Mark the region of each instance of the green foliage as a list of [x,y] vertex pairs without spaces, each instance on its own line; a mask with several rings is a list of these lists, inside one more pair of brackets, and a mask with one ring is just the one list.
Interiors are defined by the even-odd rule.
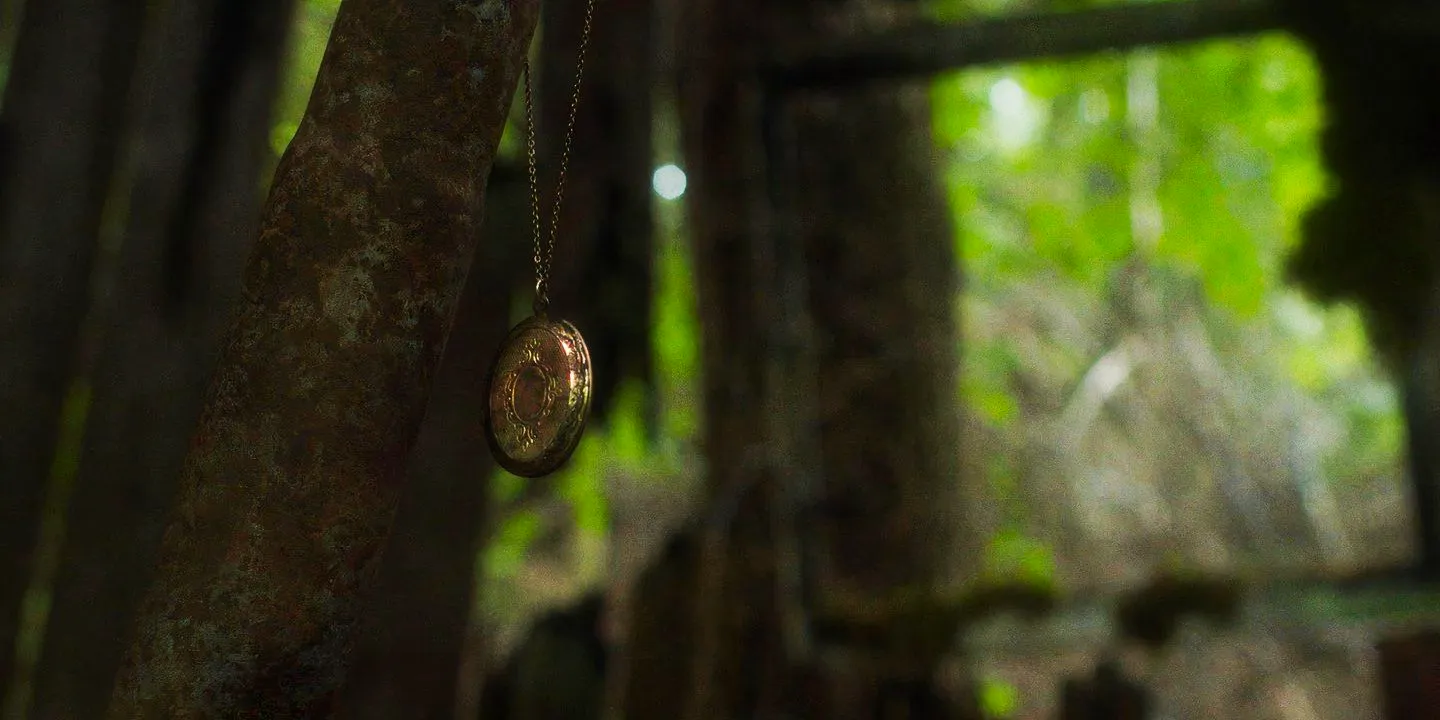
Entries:
[[[54,577],[58,570],[69,505],[80,463],[86,423],[92,400],[92,387],[86,380],[75,380],[68,388],[61,407],[60,422],[43,510],[34,574],[22,598],[20,628],[15,647],[15,658],[19,666],[32,670],[39,661],[50,613]],[[24,716],[32,688],[27,671],[18,674],[10,687],[3,713],[6,718]]]
[[1020,700],[1019,689],[1015,685],[993,677],[986,677],[979,682],[978,697],[981,710],[988,720],[1001,720],[1012,717],[1020,710]]
[[508,516],[501,522],[495,536],[485,550],[484,566],[487,576],[493,578],[511,578],[522,566],[529,547],[538,535],[540,528],[540,517],[532,511],[519,511]]
[[0,0],[0,110],[3,110],[3,104],[15,46],[23,14],[23,2],[19,0]]
[[[578,531],[603,536],[608,530],[608,508],[604,481],[606,460],[615,455],[614,435],[601,428],[595,428],[587,434],[566,466],[559,473],[555,480],[558,496],[571,506]],[[620,417],[623,411],[617,402],[616,417]]]
[[696,381],[699,369],[698,332],[694,294],[693,269],[688,255],[678,241],[673,240],[662,245],[657,262],[655,324],[652,332],[657,361],[663,375],[672,376],[677,383]]
[[1046,543],[1024,535],[1020,530],[1006,529],[995,534],[986,545],[984,559],[986,575],[996,580],[1013,581],[1044,587],[1052,586],[1055,581],[1055,561],[1054,554]]
[[[950,160],[946,172],[965,281],[961,398],[976,421],[983,458],[973,464],[997,504],[991,520],[1004,530],[986,547],[986,571],[1052,577],[1056,564],[1087,553],[1053,534],[1116,520],[1074,518],[1073,498],[1112,494],[1141,509],[1148,501],[1130,489],[1200,496],[1230,471],[1200,465],[1220,462],[1206,446],[1195,452],[1193,478],[1172,476],[1189,463],[1158,456],[1183,450],[1167,437],[1204,445],[1219,438],[1266,483],[1312,482],[1288,455],[1309,457],[1329,485],[1397,481],[1403,429],[1393,388],[1379,373],[1357,314],[1348,308],[1319,308],[1283,284],[1282,261],[1297,244],[1300,217],[1327,189],[1318,147],[1323,115],[1317,69],[1302,45],[1281,35],[1235,42],[1209,42],[1170,49],[968,70],[943,76],[932,85],[934,138]],[[1094,414],[1082,413],[1089,374],[1105,357],[1125,360],[1117,385],[1099,394]],[[1018,2],[939,0],[926,4],[935,15],[951,18],[1016,11]],[[1107,434],[1095,447],[1064,444],[1091,436],[1100,425]],[[1131,376],[1149,374],[1146,387]]]
[[525,479],[509,473],[497,471],[490,484],[492,498],[495,503],[502,506],[511,502],[520,497],[526,483]]
[[692,440],[697,436],[700,420],[696,396],[700,377],[699,326],[693,263],[687,246],[680,236],[677,209],[662,206],[658,255],[655,262],[652,344],[662,403],[661,435],[682,442]]
[[517,92],[505,125],[502,130],[502,134],[497,151],[497,157],[513,160],[520,161],[525,145],[525,130],[523,110],[523,92]]
[[614,401],[617,412],[605,428],[608,453],[618,464],[635,466],[645,464],[649,451],[649,445],[643,420],[643,405],[645,401],[646,391],[637,381],[627,381],[620,389]]
[[275,157],[281,156],[296,132],[306,109],[341,0],[305,0],[297,5],[285,75],[275,109],[270,145]]
[[1283,38],[1265,38],[1248,44],[1212,43],[1158,55],[1159,116],[1153,131],[1136,130],[1125,110],[1132,58],[1109,56],[958,73],[940,80],[934,90],[936,139],[956,155],[949,179],[968,271],[982,283],[1016,274],[1057,271],[1083,286],[1096,287],[1136,252],[1129,213],[1140,140],[1159,168],[1158,194],[1165,224],[1153,259],[1201,281],[1211,301],[1243,315],[1256,313],[1264,296],[1277,288],[1279,254],[1294,242],[1295,218],[1324,190],[1315,144],[1319,121],[1317,73],[1301,48]]
[[63,401],[60,418],[61,426],[55,454],[50,471],[50,478],[68,483],[77,474],[79,464],[85,425],[90,407],[92,392],[90,384],[82,380],[76,380],[69,388]]
[[1199,275],[1213,302],[1248,315],[1258,311],[1264,298],[1279,289],[1279,259],[1294,241],[1294,222],[1323,189],[1316,147],[1319,128],[1318,79],[1312,63],[1302,49],[1287,39],[1269,38],[1254,42],[1247,52],[1238,52],[1233,44],[1212,43],[1190,50],[1162,64],[1159,82],[1163,88],[1184,88],[1184,92],[1165,92],[1161,121],[1170,150],[1161,194],[1168,229],[1159,249],[1162,258],[1182,270]]
[[1020,407],[1009,385],[1010,376],[1021,367],[1013,346],[1004,342],[995,342],[977,348],[968,358],[970,362],[961,382],[961,400],[974,409],[980,418],[993,428],[1001,430],[1008,428],[1020,417]]

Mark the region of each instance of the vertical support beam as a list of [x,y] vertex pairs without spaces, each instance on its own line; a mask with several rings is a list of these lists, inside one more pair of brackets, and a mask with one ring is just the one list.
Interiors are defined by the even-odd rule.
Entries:
[[92,272],[100,226],[122,130],[146,3],[141,0],[39,0],[27,3],[5,89],[4,120],[0,127],[0,339],[0,493],[0,695],[10,679],[22,598],[31,579],[42,500],[54,461],[63,403],[80,362],[82,324],[90,307]]
[[[645,622],[633,623],[625,704],[627,720],[700,720],[757,715],[777,701],[784,662],[777,608],[771,507],[782,440],[769,435],[766,356],[779,310],[771,303],[775,292],[762,134],[762,92],[753,72],[753,57],[769,15],[757,3],[706,0],[680,5],[678,61],[682,143],[688,179],[687,220],[697,265],[705,270],[697,276],[705,409],[704,448],[709,472],[706,520],[691,531],[636,591],[635,617],[644,617],[649,608],[678,605],[673,630],[662,637],[648,631]],[[658,693],[658,687],[690,690]]]
[[1336,0],[1314,3],[1294,0],[1288,4],[1290,23],[1316,54],[1322,73],[1328,116],[1323,142],[1325,164],[1335,179],[1333,192],[1308,213],[1304,242],[1290,261],[1290,271],[1308,290],[1324,301],[1354,301],[1364,313],[1370,338],[1404,393],[1419,570],[1428,577],[1440,577],[1440,397],[1440,371],[1432,354],[1440,344],[1440,319],[1435,302],[1440,286],[1440,174],[1440,97],[1411,89],[1440,75],[1440,55],[1433,40],[1410,26],[1376,23],[1375,18],[1401,17],[1417,11],[1418,4],[1398,0],[1362,5]]
[[[796,626],[808,627],[807,613],[817,613],[818,655],[804,661],[845,681],[845,697],[833,697],[835,717],[946,717],[969,712],[934,683],[939,661],[949,647],[958,614],[944,608],[962,503],[954,483],[959,474],[960,408],[956,405],[959,340],[955,308],[960,279],[950,210],[932,140],[928,91],[922,83],[807,89],[783,85],[771,111],[770,182],[777,194],[773,253],[783,274],[767,287],[782,317],[770,353],[776,368],[772,417],[784,417],[784,427],[771,427],[790,461],[776,489],[790,506],[792,537],[806,539],[776,556],[802,567]],[[792,28],[846,28],[881,17],[900,23],[893,12],[864,14],[859,5],[842,10],[820,2],[794,2],[776,15],[777,23]],[[799,655],[811,655],[807,638],[801,638]]]
[[1411,636],[1390,638],[1378,644],[1383,709],[1387,720],[1417,720],[1436,717],[1440,702],[1440,633],[1429,632]]
[[795,174],[784,184],[797,189],[795,228],[809,264],[808,308],[817,336],[823,498],[812,531],[823,546],[815,579],[836,595],[880,600],[894,594],[929,593],[946,580],[945,566],[953,555],[959,501],[953,489],[958,472],[959,410],[957,403],[958,327],[954,311],[959,285],[953,226],[931,138],[928,94],[923,86],[908,85],[799,96],[792,105],[792,153],[797,159]]
[[755,60],[773,27],[777,9],[764,3],[709,0],[688,4],[679,47],[681,138],[689,179],[687,211],[698,275],[705,410],[705,447],[709,477],[710,510],[699,534],[698,563],[691,601],[696,620],[691,696],[685,709],[688,720],[766,715],[785,699],[789,659],[782,602],[779,553],[785,522],[785,469],[793,451],[793,434],[782,426],[790,416],[774,416],[785,388],[774,363],[775,341],[788,336],[785,299],[804,278],[783,275],[776,242],[765,135],[770,98],[755,71]]
[[148,584],[190,436],[223,332],[237,301],[244,260],[257,231],[272,106],[295,4],[290,0],[193,0],[171,3],[151,21],[153,39],[143,51],[133,116],[133,137],[122,185],[129,193],[128,212],[110,296],[103,305],[98,355],[90,381],[93,397],[51,597],[51,613],[37,673],[32,718],[103,717],[133,615]]

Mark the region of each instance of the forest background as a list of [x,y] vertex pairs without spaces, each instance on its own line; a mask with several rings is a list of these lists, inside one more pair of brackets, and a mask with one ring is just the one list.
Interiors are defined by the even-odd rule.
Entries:
[[[925,97],[960,269],[953,294],[925,300],[951,306],[959,324],[953,355],[962,441],[955,446],[954,576],[1035,583],[1074,601],[1128,593],[1165,574],[1197,574],[1233,582],[1348,577],[1404,565],[1416,556],[1398,391],[1372,350],[1358,309],[1318,303],[1288,280],[1286,266],[1301,241],[1303,217],[1333,187],[1319,152],[1325,109],[1317,63],[1302,41],[1280,34],[949,72],[913,89]],[[655,225],[643,298],[642,359],[623,356],[638,372],[615,378],[604,413],[565,470],[539,489],[501,472],[470,478],[486,494],[491,528],[476,567],[471,623],[483,631],[483,666],[499,667],[538,616],[595,591],[624,596],[673,531],[689,522],[705,496],[703,375],[696,261],[685,212],[680,117],[672,96],[655,92],[647,197]],[[1186,708],[1180,716],[1354,718],[1374,710],[1370,632],[1327,626],[1301,638],[1264,629],[1192,630],[1170,654],[1127,661],[1138,672],[1157,678],[1162,706]],[[84,488],[86,424],[94,419],[92,387],[83,375],[69,389],[43,498],[38,547],[20,607],[5,717],[26,718],[46,704],[44,649],[66,540],[78,525],[70,503]],[[1001,623],[964,656],[962,675],[977,678],[980,702],[992,717],[1048,717],[1055,709],[1060,682],[1110,650],[1110,639],[1046,656],[1004,640],[1014,628]],[[250,174],[268,179],[301,122],[339,5],[337,0],[305,0],[283,7],[284,21],[248,18],[273,36],[273,113],[259,102],[267,150]],[[120,248],[155,211],[142,200],[105,206],[95,223],[102,252],[92,274],[99,294],[123,292],[127,269]],[[929,17],[952,20],[1071,8],[1007,0],[946,0],[925,5]],[[168,145],[143,135],[121,150],[117,172],[129,173],[138,198]],[[91,320],[91,340],[76,344],[80,367],[105,369],[105,317],[70,310]],[[8,73],[22,14],[14,1],[2,5],[0,89]],[[524,151],[513,120],[500,144],[500,173],[518,168]],[[140,57],[186,27],[178,21],[136,43]],[[1309,715],[1276,714],[1302,697]],[[108,539],[124,535],[119,528],[92,528]]]

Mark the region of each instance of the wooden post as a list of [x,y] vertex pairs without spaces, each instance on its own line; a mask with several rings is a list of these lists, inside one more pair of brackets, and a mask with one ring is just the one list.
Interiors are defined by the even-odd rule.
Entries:
[[[108,196],[146,4],[140,0],[47,0],[27,4],[13,57],[0,124],[0,339],[0,517],[0,696],[9,682],[23,597],[31,578],[42,502],[54,459],[65,400],[80,361],[82,325],[91,302],[91,279],[103,209]],[[77,392],[67,422],[83,417],[85,392]]]
[[1440,717],[1440,632],[1426,632],[1409,636],[1387,638],[1378,644],[1378,649],[1384,713],[1387,720],[1433,720]]
[[305,118],[276,173],[255,251],[246,270],[242,300],[184,468],[178,514],[164,536],[157,579],[142,607],[136,638],[120,674],[110,709],[111,718],[316,717],[327,714],[347,664],[356,619],[393,519],[432,379],[476,243],[486,181],[538,13],[537,0],[467,0],[419,4],[396,0],[347,0],[341,6]]
[[36,677],[32,713],[35,718],[94,718],[103,716],[133,617],[151,577],[187,447],[224,331],[238,298],[244,260],[258,228],[273,102],[294,10],[293,0],[201,0],[171,3],[150,22],[157,41],[146,45],[135,97],[149,100],[133,110],[133,159],[118,184],[130,199],[111,295],[101,303],[103,327],[89,384],[94,391],[51,599],[51,612]]
[[1147,720],[1151,702],[1144,688],[1124,677],[1118,665],[1112,661],[1105,661],[1098,665],[1092,678],[1081,680],[1066,680],[1062,690],[1062,701],[1061,720]]
[[1389,0],[1361,5],[1338,0],[1295,2],[1291,14],[1296,31],[1312,50],[1321,70],[1328,115],[1322,146],[1326,168],[1334,178],[1329,194],[1306,213],[1303,242],[1290,260],[1290,273],[1321,301],[1352,301],[1363,311],[1370,340],[1404,391],[1419,572],[1430,578],[1440,577],[1440,435],[1440,367],[1433,354],[1440,345],[1440,256],[1435,249],[1440,242],[1440,134],[1436,133],[1436,118],[1440,118],[1440,97],[1409,90],[1440,75],[1440,55],[1433,37],[1437,23],[1432,9],[1426,22],[1425,3]]

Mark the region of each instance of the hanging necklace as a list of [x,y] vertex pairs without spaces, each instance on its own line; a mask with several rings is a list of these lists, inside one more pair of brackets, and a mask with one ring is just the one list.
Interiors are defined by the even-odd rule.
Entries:
[[556,470],[570,457],[579,441],[588,416],[592,389],[592,371],[589,351],[579,331],[569,322],[548,318],[548,288],[571,145],[573,137],[595,0],[587,2],[571,104],[559,169],[548,237],[542,234],[531,73],[528,60],[524,66],[526,124],[528,132],[527,148],[532,209],[534,260],[536,279],[532,316],[515,326],[503,341],[488,377],[488,405],[484,420],[487,439],[496,461],[507,471],[523,477],[540,477]]

